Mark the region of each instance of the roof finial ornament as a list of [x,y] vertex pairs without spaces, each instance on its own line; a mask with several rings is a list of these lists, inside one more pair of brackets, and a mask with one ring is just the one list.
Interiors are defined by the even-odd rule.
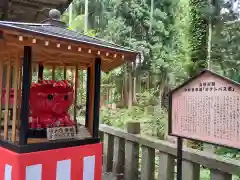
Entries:
[[66,28],[67,28],[67,25],[62,21],[61,20],[61,12],[59,10],[55,9],[51,9],[49,12],[49,18],[41,22],[44,24],[47,24],[55,27]]
[[55,9],[51,9],[49,12],[49,17],[52,19],[56,20],[60,20],[61,14],[61,12],[59,10]]

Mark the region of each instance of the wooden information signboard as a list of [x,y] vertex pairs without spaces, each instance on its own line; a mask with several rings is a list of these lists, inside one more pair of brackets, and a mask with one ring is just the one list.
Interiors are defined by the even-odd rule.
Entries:
[[171,103],[170,112],[170,134],[175,136],[202,141],[235,148],[240,149],[240,85],[237,83],[211,72],[211,71],[206,70],[199,75],[178,88],[172,91],[170,105]]
[[204,70],[198,75],[194,77],[172,91],[170,95],[169,124],[169,135],[176,136],[178,137],[177,150],[177,180],[182,180],[182,138],[195,140],[240,149],[240,84],[212,72],[208,70]]
[[67,139],[71,139],[76,137],[76,130],[74,126],[70,127],[59,127],[47,128],[47,139],[50,140],[54,140]]

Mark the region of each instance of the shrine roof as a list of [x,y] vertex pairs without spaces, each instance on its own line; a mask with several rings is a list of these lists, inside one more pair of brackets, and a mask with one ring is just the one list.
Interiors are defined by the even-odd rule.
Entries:
[[1,41],[0,46],[3,55],[8,53],[13,54],[13,51],[21,51],[23,46],[33,46],[33,62],[48,64],[52,64],[56,63],[68,66],[75,64],[85,68],[91,66],[93,60],[100,57],[102,61],[101,68],[104,72],[108,72],[120,66],[127,61],[134,61],[139,54],[137,51],[109,42],[98,38],[85,35],[69,29],[65,23],[61,19],[61,12],[55,9],[49,10],[49,18],[39,23],[25,23],[5,21],[0,21],[0,38],[4,41]]
[[39,23],[40,24],[32,23],[20,23],[16,22],[0,21],[0,29],[3,28],[9,28],[13,30],[19,31],[32,34],[36,34],[40,35],[49,36],[60,39],[89,44],[113,49],[121,51],[130,52],[136,53],[136,51],[129,49],[113,43],[97,38],[85,35],[81,33],[68,29],[67,27],[55,26],[51,24]]

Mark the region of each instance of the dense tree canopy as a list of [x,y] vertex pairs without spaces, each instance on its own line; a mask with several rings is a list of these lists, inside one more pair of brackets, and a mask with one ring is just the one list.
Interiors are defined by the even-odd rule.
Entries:
[[[202,69],[207,67],[207,61],[211,65],[211,69],[236,81],[240,82],[240,22],[236,21],[239,17],[238,0],[148,0],[89,0],[88,27],[88,35],[97,36],[106,40],[140,51],[142,55],[135,63],[128,64],[110,73],[103,76],[103,85],[102,92],[107,103],[115,102],[120,107],[129,107],[135,111],[126,115],[132,119],[143,118],[143,109],[150,106],[157,107],[157,113],[152,113],[150,118],[145,122],[157,129],[152,134],[159,136],[163,133],[166,123],[167,95],[170,89],[176,86]],[[75,0],[73,3],[73,20],[70,28],[83,33],[84,29],[84,0]],[[121,123],[122,116],[127,114],[120,111],[114,111],[108,110],[103,118],[106,122],[111,123],[108,118],[104,119],[104,117],[119,118],[118,125],[122,125]],[[68,12],[66,12],[62,18],[68,23]]]

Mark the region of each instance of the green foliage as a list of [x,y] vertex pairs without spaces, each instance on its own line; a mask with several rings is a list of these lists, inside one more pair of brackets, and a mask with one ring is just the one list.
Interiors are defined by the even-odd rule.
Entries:
[[165,111],[159,106],[151,107],[151,106],[146,109],[151,108],[153,109],[153,112],[149,114],[143,123],[143,132],[148,135],[157,137],[161,139],[164,139],[165,137],[165,132],[167,125],[167,112]]
[[189,30],[189,36],[190,52],[190,56],[191,62],[188,68],[189,73],[190,77],[197,73],[198,71],[207,67],[207,60],[206,62],[207,56],[207,39],[208,21],[208,17],[205,16],[204,11],[208,5],[208,0],[189,0],[190,22],[189,20],[190,25]]
[[155,89],[150,89],[152,90],[146,91],[142,93],[137,94],[138,104],[138,106],[144,107],[149,106],[154,106],[158,105],[158,100],[156,98],[155,94],[157,93]]
[[121,128],[124,128],[125,123],[128,121],[132,121],[132,120],[141,122],[142,124],[142,130],[145,134],[157,137],[161,139],[163,139],[165,134],[165,129],[167,121],[167,114],[158,104],[154,95],[154,93],[145,92],[143,93],[138,95],[137,100],[137,105],[132,107],[131,110],[120,108],[115,109],[107,108],[106,107],[101,109],[101,119],[102,123],[113,126]]
[[240,36],[239,31],[240,33],[240,24],[235,24],[227,25],[223,26],[220,33],[216,34],[214,39],[213,40],[213,48],[212,59],[214,63],[214,64],[218,64],[219,67],[220,65],[220,70],[218,69],[219,72],[228,77],[238,82],[240,82],[240,72],[239,74],[240,60],[239,62],[240,57],[239,50]]
[[226,157],[231,158],[240,159],[240,157],[239,150],[226,148],[220,147],[218,149],[217,147],[216,153],[220,155],[222,155]]
[[[105,108],[101,109],[101,114],[102,122],[123,128],[126,121],[133,120],[141,121],[143,125],[143,131],[148,134],[157,136],[162,139],[166,126],[167,118],[164,102],[170,89],[180,84],[186,79],[195,74],[200,70],[207,67],[207,54],[208,28],[209,18],[211,18],[213,26],[211,61],[211,69],[236,81],[240,82],[240,55],[239,51],[240,37],[240,26],[238,23],[226,24],[224,22],[238,19],[239,13],[233,9],[235,1],[225,0],[213,1],[210,5],[208,0],[154,0],[152,5],[150,0],[89,0],[89,35],[96,36],[123,46],[135,49],[142,52],[143,56],[135,65],[136,70],[129,69],[124,66],[113,71],[108,74],[103,74],[102,81],[103,83],[102,94],[107,95],[110,86],[113,98],[107,101],[106,104],[117,103],[117,109]],[[84,0],[75,0],[73,7],[73,19],[71,29],[76,31],[83,32],[84,16]],[[136,76],[136,89],[133,93],[136,97],[136,101],[131,110],[127,109],[123,102],[126,98],[124,92],[124,88],[128,89],[128,82],[124,81],[129,78],[129,71]],[[232,151],[222,148],[217,148],[217,153],[231,156],[237,158],[238,152]],[[63,16],[64,21],[68,22],[68,13]],[[200,149],[202,147],[195,143],[196,147]],[[204,173],[208,178],[209,176],[208,171]],[[153,7],[153,11],[151,15],[151,7]]]

